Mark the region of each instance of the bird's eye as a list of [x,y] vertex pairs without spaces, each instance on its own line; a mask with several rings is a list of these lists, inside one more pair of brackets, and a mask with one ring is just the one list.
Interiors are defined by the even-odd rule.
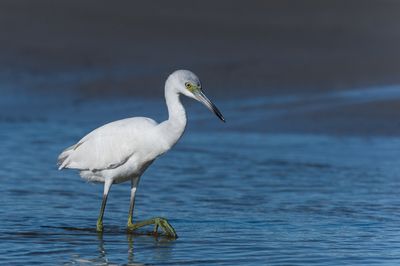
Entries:
[[191,88],[191,84],[188,82],[186,83],[185,84],[186,88],[189,88],[187,89]]

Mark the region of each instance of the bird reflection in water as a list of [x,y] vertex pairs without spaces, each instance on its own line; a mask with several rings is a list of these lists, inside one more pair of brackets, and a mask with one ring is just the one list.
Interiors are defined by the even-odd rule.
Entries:
[[[162,261],[169,260],[171,257],[172,247],[175,242],[165,237],[149,237],[130,233],[126,234],[126,243],[122,243],[116,239],[119,237],[114,235],[114,239],[110,241],[104,239],[104,234],[100,232],[96,234],[97,250],[97,255],[93,258],[84,258],[85,255],[77,255],[72,258],[71,264],[96,265],[117,265],[121,264],[132,265],[145,265],[145,263],[137,261],[138,257],[138,249],[143,246],[146,254],[142,254],[141,258],[146,257],[153,261]],[[121,244],[126,244],[127,246],[127,258],[125,262],[117,261],[113,261],[113,258],[123,258],[124,249],[120,248]],[[114,250],[121,251],[122,254],[112,254]],[[135,244],[137,249],[135,251]],[[136,260],[134,259],[136,254]]]

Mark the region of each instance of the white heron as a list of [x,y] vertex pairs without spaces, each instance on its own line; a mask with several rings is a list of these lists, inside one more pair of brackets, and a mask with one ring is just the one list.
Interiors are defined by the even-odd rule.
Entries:
[[95,129],[84,137],[77,143],[64,150],[58,157],[59,170],[66,168],[79,170],[82,178],[92,182],[104,182],[104,194],[96,228],[98,232],[103,232],[103,215],[111,185],[131,180],[131,188],[130,205],[127,226],[129,230],[135,230],[144,226],[154,224],[154,233],[157,234],[159,226],[170,237],[177,237],[175,230],[166,219],[159,217],[140,222],[134,223],[132,218],[134,207],[136,190],[141,176],[150,164],[158,157],[172,148],[182,135],[186,127],[187,119],[185,110],[180,100],[180,93],[201,102],[224,122],[224,117],[213,103],[203,93],[199,78],[189,70],[177,70],[168,77],[165,84],[165,97],[168,110],[168,120],[158,124],[154,120],[144,117],[133,117],[112,122]]

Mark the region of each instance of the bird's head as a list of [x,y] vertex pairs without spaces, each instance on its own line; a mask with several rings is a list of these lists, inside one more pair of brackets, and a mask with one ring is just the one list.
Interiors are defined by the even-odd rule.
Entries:
[[177,91],[179,93],[196,100],[202,103],[211,111],[216,114],[221,121],[226,122],[223,116],[216,106],[207,98],[202,89],[201,83],[199,79],[193,72],[186,70],[178,70],[173,72],[168,79],[169,80],[174,83],[174,87]]

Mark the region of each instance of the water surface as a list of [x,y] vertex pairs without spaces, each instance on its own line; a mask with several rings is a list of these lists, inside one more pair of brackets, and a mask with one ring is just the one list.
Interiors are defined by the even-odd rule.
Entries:
[[[377,91],[358,97],[356,92],[307,99],[307,104],[298,104],[305,101],[297,95],[264,99],[233,99],[216,101],[229,122],[224,125],[199,105],[189,104],[189,126],[181,142],[170,152],[155,162],[143,176],[138,191],[135,213],[137,220],[158,216],[168,217],[180,237],[175,241],[160,237],[126,234],[125,227],[129,203],[129,183],[112,186],[105,216],[105,233],[99,235],[94,230],[101,199],[102,186],[84,183],[74,171],[57,171],[55,163],[58,153],[91,130],[106,122],[132,115],[146,115],[161,120],[166,117],[162,100],[140,99],[94,99],[87,101],[68,96],[32,95],[27,91],[4,90],[0,123],[0,202],[0,256],[2,263],[17,265],[37,264],[94,265],[114,264],[153,265],[232,265],[237,264],[270,265],[396,265],[400,263],[400,161],[399,152],[400,138],[383,136],[323,135],[292,133],[271,133],[263,123],[269,117],[279,117],[290,112],[300,112],[305,108],[327,108],[321,102],[343,105],[353,101],[364,102],[376,97]],[[282,107],[290,101],[297,109]],[[379,96],[384,98],[389,89]]]

